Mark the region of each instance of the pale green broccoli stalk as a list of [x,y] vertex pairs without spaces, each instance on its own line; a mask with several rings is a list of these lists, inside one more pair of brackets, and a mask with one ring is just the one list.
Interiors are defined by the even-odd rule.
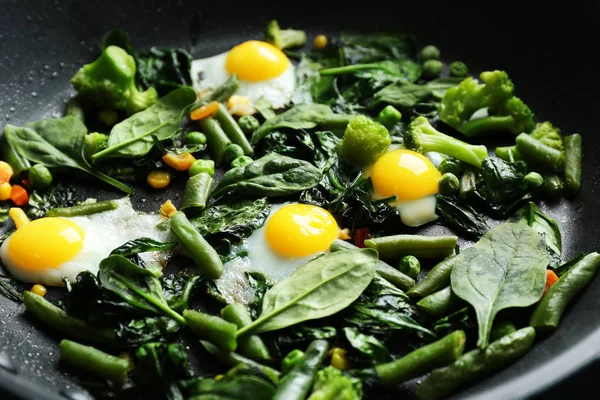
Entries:
[[86,134],[84,144],[84,155],[86,159],[90,160],[92,155],[108,147],[108,135],[96,132],[91,132],[93,133]]
[[341,158],[353,163],[361,165],[367,165],[372,163],[383,154],[386,152],[391,144],[391,138],[388,130],[381,124],[372,120],[365,116],[360,115],[355,117],[350,120],[345,130],[344,136],[338,145],[338,152]]
[[143,92],[138,91],[135,83],[136,65],[133,57],[124,50],[116,46],[108,46],[103,52],[98,59],[91,63],[85,65],[75,74],[71,80],[72,85],[79,93],[81,99],[103,108],[124,110],[130,115],[143,110],[156,102],[158,98],[155,88],[150,88]]
[[312,393],[307,400],[329,400],[333,399],[340,400],[360,400],[363,394],[362,383],[359,379],[344,375],[343,372],[331,366],[329,366],[317,372],[317,377],[312,389]]
[[430,151],[446,154],[464,162],[480,168],[483,160],[489,155],[486,147],[482,145],[472,145],[437,131],[430,123],[428,119],[420,115],[411,122],[404,136],[404,145],[408,148],[421,153],[432,152]]
[[[467,136],[477,136],[490,131],[509,131],[516,135],[525,132],[529,132],[533,127],[533,119],[534,115],[527,105],[520,99],[514,96],[514,86],[507,73],[503,71],[487,71],[480,74],[480,78],[483,84],[470,77],[465,79],[458,85],[448,89],[441,102],[439,109],[439,117],[443,121]],[[487,109],[487,116],[471,120],[472,114],[482,109]]]
[[271,20],[267,26],[265,33],[265,41],[282,50],[290,48],[304,46],[308,40],[305,32],[301,30],[287,29],[280,29],[278,22],[275,20]]

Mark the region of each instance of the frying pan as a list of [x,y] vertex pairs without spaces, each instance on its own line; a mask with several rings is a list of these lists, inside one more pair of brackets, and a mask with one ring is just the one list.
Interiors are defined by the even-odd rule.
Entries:
[[[558,7],[547,4],[541,9],[526,2],[496,4],[488,10],[484,4],[424,1],[363,2],[354,6],[347,2],[303,0],[273,1],[170,1],[138,0],[70,1],[0,0],[0,120],[17,125],[42,118],[59,115],[65,100],[73,94],[68,81],[79,67],[97,57],[101,37],[111,28],[120,27],[128,32],[136,49],[143,49],[153,45],[186,47],[196,58],[217,54],[244,40],[260,37],[267,21],[276,17],[282,26],[306,29],[310,36],[320,33],[334,35],[344,29],[376,30],[397,29],[413,32],[422,45],[433,43],[439,46],[446,61],[462,60],[474,71],[504,68],[515,82],[517,93],[535,112],[538,120],[551,120],[566,133],[580,132],[584,139],[583,189],[577,199],[543,204],[544,209],[559,222],[564,238],[564,256],[567,260],[582,251],[597,251],[600,220],[600,158],[594,154],[600,147],[600,121],[597,107],[600,91],[597,67],[593,61],[600,36],[598,2],[565,2]],[[595,360],[600,349],[600,277],[598,275],[585,291],[575,300],[555,333],[538,341],[529,354],[511,366],[458,394],[456,398],[508,399],[530,397],[561,381]],[[55,399],[66,398],[85,398],[82,381],[58,368],[57,336],[35,324],[24,312],[24,308],[0,296],[0,389],[0,398]],[[154,193],[142,190],[133,198],[134,208],[153,211],[166,199],[179,199],[175,191]],[[195,371],[201,371],[211,363],[211,358],[191,347]],[[121,196],[100,185],[96,191],[82,191],[81,195],[105,198]]]

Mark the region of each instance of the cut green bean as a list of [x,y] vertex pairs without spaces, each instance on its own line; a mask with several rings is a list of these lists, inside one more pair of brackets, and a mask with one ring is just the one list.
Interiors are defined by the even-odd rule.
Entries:
[[517,149],[516,144],[515,146],[497,147],[495,150],[495,155],[499,158],[503,159],[504,161],[511,162],[523,160],[523,158]]
[[182,211],[178,211],[172,216],[170,225],[171,229],[179,239],[197,266],[203,274],[212,279],[217,279],[223,274],[223,264],[218,254],[215,250],[202,236],[190,222]]
[[435,342],[424,346],[398,359],[391,362],[375,366],[377,374],[384,385],[397,385],[424,374],[435,368],[444,366],[453,362],[462,355],[466,339],[465,331],[459,330],[451,333]]
[[509,321],[501,320],[502,321],[494,322],[492,327],[490,335],[490,341],[495,341],[499,339],[504,336],[511,334],[517,331],[516,327],[513,323]]
[[432,268],[423,280],[407,291],[407,294],[413,298],[422,298],[445,288],[450,285],[450,280],[452,269],[456,260],[456,257],[450,257],[440,262]]
[[580,134],[574,134],[564,137],[565,155],[565,168],[564,172],[565,176],[565,182],[564,186],[566,194],[571,196],[580,191],[582,170],[582,138]]
[[561,317],[571,300],[589,284],[595,275],[600,265],[600,254],[594,252],[587,255],[573,266],[552,285],[538,304],[530,320],[530,325],[540,331],[551,331],[558,327]]
[[225,351],[234,351],[237,347],[237,328],[236,324],[228,322],[219,317],[188,309],[183,311],[183,316],[187,325],[197,334],[203,339],[210,341]]
[[318,125],[320,129],[331,131],[338,136],[342,137],[348,124],[350,120],[357,116],[356,115],[348,114],[330,114],[320,121]]
[[244,133],[238,124],[223,104],[220,102],[219,107],[214,115],[214,117],[220,124],[224,132],[233,143],[239,145],[243,150],[245,155],[251,156],[254,152],[252,146],[246,137]]
[[108,354],[93,347],[87,346],[68,340],[62,340],[60,343],[60,358],[62,362],[78,370],[80,369],[91,373],[96,376],[121,384],[125,382],[129,368],[129,361],[125,359]]
[[239,89],[240,85],[239,80],[234,72],[223,84],[222,84],[215,89],[207,95],[203,97],[191,107],[190,112],[200,107],[213,101],[222,102],[226,101]]
[[457,236],[438,236],[408,235],[403,234],[374,238],[365,240],[365,246],[377,250],[380,258],[387,259],[399,258],[408,255],[412,255],[418,258],[445,258],[451,255],[454,251],[458,238]]
[[474,170],[470,167],[466,167],[460,180],[459,191],[459,197],[463,199],[467,199],[471,197],[475,193],[476,189],[476,174]]
[[526,161],[540,165],[550,170],[558,172],[563,171],[565,160],[564,153],[543,143],[529,134],[523,133],[516,137],[516,148]]
[[222,156],[228,145],[232,143],[220,125],[215,119],[209,117],[197,121],[201,129],[207,137],[208,146],[213,158],[217,164],[221,163]]
[[[270,360],[271,358],[267,347],[261,338],[257,335],[247,335],[244,337],[238,339],[239,353],[254,360]],[[241,328],[252,323],[252,319],[248,311],[245,306],[239,303],[234,303],[225,307],[221,310],[221,314],[226,321],[233,323],[239,328]]]
[[449,314],[453,311],[464,305],[464,301],[453,293],[450,286],[447,287],[423,298],[417,303],[417,307],[421,310],[434,317],[438,318]]
[[207,173],[201,172],[189,178],[186,184],[182,202],[180,209],[188,215],[194,215],[204,210],[208,201],[213,182],[213,178]]
[[302,350],[298,349],[294,349],[286,355],[282,362],[281,372],[285,375],[299,362],[302,360],[305,354]]
[[563,191],[563,183],[560,177],[556,174],[543,174],[545,184],[544,188],[547,195],[552,198],[556,198],[561,196]]
[[109,200],[105,201],[101,201],[92,203],[86,203],[74,206],[73,207],[57,208],[46,211],[46,217],[66,217],[83,216],[117,209],[119,205],[117,201],[113,200]]
[[477,349],[464,355],[453,363],[445,367],[436,369],[424,380],[418,388],[416,393],[418,400],[440,400],[446,398],[477,380],[505,367],[525,355],[533,345],[535,337],[535,330],[529,326],[503,337],[492,343],[485,350]]
[[3,135],[0,141],[0,159],[4,161],[10,165],[13,170],[13,180],[19,181],[25,176],[24,174],[28,172],[31,167],[31,163],[26,159],[18,154],[16,151],[11,148]]

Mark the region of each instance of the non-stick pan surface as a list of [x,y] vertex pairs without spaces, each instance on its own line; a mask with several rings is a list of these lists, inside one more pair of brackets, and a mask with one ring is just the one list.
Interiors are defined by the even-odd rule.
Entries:
[[[568,259],[583,251],[597,251],[600,220],[600,158],[595,154],[600,148],[599,83],[597,57],[599,36],[597,2],[564,2],[558,8],[546,2],[535,6],[522,2],[465,3],[441,1],[373,1],[360,3],[292,0],[284,1],[166,1],[140,0],[68,1],[0,0],[0,120],[17,125],[60,113],[65,100],[73,94],[68,81],[81,65],[94,59],[98,53],[100,39],[110,28],[121,27],[128,32],[136,49],[156,45],[188,47],[195,57],[215,55],[244,40],[259,37],[267,21],[276,17],[282,25],[305,29],[312,35],[319,33],[334,34],[344,29],[374,30],[399,29],[415,33],[421,45],[433,43],[439,46],[446,61],[463,60],[474,71],[504,68],[515,82],[517,93],[536,113],[539,120],[551,120],[567,133],[581,132],[584,139],[584,161],[583,190],[576,200],[544,204],[544,209],[558,221],[564,236],[564,256]],[[596,277],[584,293],[575,300],[555,333],[543,339],[520,361],[460,394],[456,398],[502,399],[527,397],[552,384],[556,384],[596,358],[600,349],[600,277]],[[30,399],[56,399],[82,386],[80,381],[58,368],[58,337],[27,318],[23,306],[0,297],[0,386],[8,393]],[[134,197],[134,206],[142,210],[154,210],[166,199],[178,199],[174,191],[155,193],[143,191]],[[197,346],[190,342],[196,370],[212,362],[208,355],[196,352]],[[103,185],[82,195],[104,198],[121,196]]]

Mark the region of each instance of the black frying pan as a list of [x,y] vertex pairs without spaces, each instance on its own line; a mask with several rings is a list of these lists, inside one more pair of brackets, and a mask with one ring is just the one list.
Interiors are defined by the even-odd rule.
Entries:
[[[196,58],[224,52],[236,43],[252,38],[259,38],[267,21],[277,17],[283,27],[306,29],[310,35],[321,33],[332,35],[343,29],[400,29],[415,32],[422,45],[432,43],[439,46],[446,61],[463,60],[474,71],[504,68],[515,82],[518,94],[536,113],[539,120],[550,119],[567,133],[580,132],[584,138],[584,162],[583,189],[578,199],[548,204],[551,216],[557,219],[564,236],[564,256],[568,259],[583,251],[597,250],[600,221],[599,180],[600,158],[594,154],[600,147],[600,120],[597,106],[600,93],[597,65],[592,59],[598,53],[598,3],[569,1],[556,8],[541,2],[542,9],[522,3],[494,2],[495,6],[450,2],[416,1],[374,1],[358,3],[296,0],[278,1],[164,1],[142,0],[68,1],[0,0],[0,119],[18,125],[59,113],[65,100],[72,94],[68,81],[81,65],[94,59],[98,53],[100,38],[112,27],[122,27],[130,34],[135,48],[142,49],[154,45],[188,47]],[[585,292],[577,298],[554,334],[538,342],[532,351],[514,365],[480,382],[456,398],[500,399],[529,397],[552,384],[563,381],[577,370],[593,361],[600,348],[600,277],[596,277]],[[57,336],[37,326],[24,314],[24,307],[0,297],[0,398],[60,399],[67,393],[77,396],[81,381],[58,368]],[[174,193],[161,192],[157,194],[143,191],[134,198],[134,207],[154,210],[167,198],[178,199]],[[121,196],[105,187],[87,194],[103,198]],[[196,370],[212,362],[203,354],[193,353]]]

